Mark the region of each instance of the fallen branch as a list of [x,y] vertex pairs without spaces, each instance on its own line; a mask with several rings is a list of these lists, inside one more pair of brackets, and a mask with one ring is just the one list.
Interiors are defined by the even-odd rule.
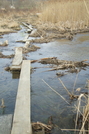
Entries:
[[62,84],[64,88],[67,92],[70,97],[71,100],[79,97],[79,96],[73,94],[68,91],[68,90],[60,78],[58,78],[61,83]]
[[58,78],[61,83],[63,86],[65,90],[66,90],[70,97],[73,95],[68,91],[68,90],[60,78]]

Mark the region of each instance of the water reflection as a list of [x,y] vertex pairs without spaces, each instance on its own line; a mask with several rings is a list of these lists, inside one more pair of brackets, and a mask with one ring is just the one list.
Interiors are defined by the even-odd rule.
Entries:
[[20,77],[20,71],[11,71],[12,75],[12,79],[19,79]]

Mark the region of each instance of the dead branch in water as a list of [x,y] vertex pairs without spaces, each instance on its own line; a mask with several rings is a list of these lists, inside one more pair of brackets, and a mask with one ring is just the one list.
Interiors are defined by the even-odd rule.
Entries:
[[[80,129],[75,129],[77,130],[73,129],[60,129],[63,131],[78,131],[79,133]],[[80,130],[83,132],[89,132],[89,130]]]
[[70,105],[62,95],[61,95],[56,91],[49,85],[42,79],[42,80],[51,90],[52,88],[52,92],[53,91],[63,99],[66,103]]
[[65,90],[66,90],[70,97],[73,95],[68,91],[68,90],[60,78],[58,78],[61,83],[63,86]]
[[64,88],[67,92],[70,97],[71,101],[72,100],[79,97],[79,96],[73,94],[69,92],[69,91],[64,84],[60,78],[58,78]]
[[89,63],[85,62],[88,60],[78,61],[72,61],[60,60],[56,58],[58,57],[51,57],[49,58],[44,58],[37,60],[33,60],[32,63],[37,62],[43,64],[52,64],[52,66],[53,64],[52,69],[48,70],[49,71],[59,70],[64,69],[69,69],[67,70],[71,73],[77,73],[82,69],[83,69],[88,66],[89,66]]

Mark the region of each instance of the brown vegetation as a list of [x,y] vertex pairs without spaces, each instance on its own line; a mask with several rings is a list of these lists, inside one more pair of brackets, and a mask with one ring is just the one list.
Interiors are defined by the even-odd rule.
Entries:
[[32,46],[27,48],[23,47],[22,48],[23,53],[28,53],[33,51],[37,51],[35,50],[40,49],[40,47],[33,45]]
[[[86,0],[77,0],[73,1],[69,0],[62,0],[64,1],[60,0],[54,1],[55,0],[51,0],[46,2],[45,3],[41,9],[42,9],[42,14],[40,16],[40,20],[41,22],[49,24],[50,30],[53,27],[56,27],[56,29],[60,29],[61,31],[64,30],[68,30],[70,29],[71,31],[81,29],[85,29],[89,27],[89,2],[88,0],[84,1]],[[53,25],[54,23],[54,26]]]

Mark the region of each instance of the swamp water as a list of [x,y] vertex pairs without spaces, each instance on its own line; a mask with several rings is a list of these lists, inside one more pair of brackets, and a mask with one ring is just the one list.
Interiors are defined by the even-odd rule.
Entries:
[[[61,128],[71,129],[74,128],[74,118],[76,114],[76,109],[74,108],[74,104],[76,104],[76,100],[71,101],[68,94],[61,84],[56,75],[57,72],[64,72],[67,70],[46,71],[50,69],[48,66],[50,65],[44,65],[40,63],[34,63],[30,65],[32,66],[30,67],[38,67],[31,75],[31,101],[32,105],[31,110],[32,122],[36,122],[39,121],[47,124],[49,118],[51,115],[53,119],[53,123],[56,125],[54,131],[53,129],[52,134],[71,134],[74,132],[64,131],[60,131],[60,127]],[[27,54],[27,59],[30,60],[38,60],[42,58],[51,57],[56,57],[61,60],[68,60],[79,61],[87,59],[89,60],[89,33],[84,33],[86,34],[79,34],[75,35],[73,40],[71,41],[61,39],[54,42],[39,44],[34,44],[41,47],[41,48],[34,52],[31,52]],[[5,108],[3,109],[0,108],[0,114],[12,114],[14,113],[14,109],[16,97],[18,86],[19,78],[18,80],[18,75],[16,76],[12,76],[14,75],[10,72],[5,72],[4,67],[11,64],[12,60],[13,59],[2,59],[1,57],[0,62],[0,100],[3,98],[5,102]],[[25,30],[23,27],[22,30],[17,33],[13,33],[5,35],[4,35],[2,39],[0,39],[0,42],[7,40],[9,41],[9,45],[6,47],[0,47],[0,51],[4,54],[9,55],[14,53],[15,47],[19,47],[25,45],[22,43],[18,43],[15,41],[19,40],[23,40],[26,35]],[[89,67],[87,67],[86,70],[81,70],[78,74],[78,76],[76,84],[74,89],[80,88],[83,93],[85,90],[85,85],[88,78],[89,80]],[[72,92],[73,90],[74,82],[76,78],[76,73],[67,73],[65,76],[61,77],[61,79],[69,91]],[[42,80],[42,79],[46,81],[49,85],[62,95],[68,102],[70,104],[68,104],[59,96],[50,89]],[[77,91],[75,91],[75,94],[77,94]]]

